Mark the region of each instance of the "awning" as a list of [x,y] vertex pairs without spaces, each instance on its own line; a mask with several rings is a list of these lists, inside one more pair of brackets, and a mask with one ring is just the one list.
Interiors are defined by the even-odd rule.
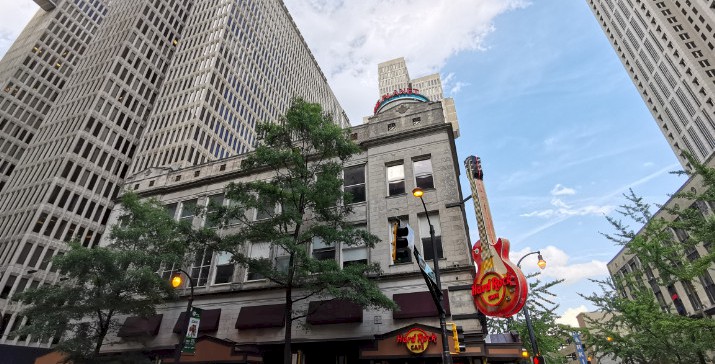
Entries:
[[[198,332],[200,333],[217,331],[218,329],[220,318],[221,313],[221,309],[214,309],[210,310],[201,310],[200,321]],[[188,322],[187,316],[184,310],[180,315],[176,322],[174,327],[173,332],[179,334],[186,330]]]
[[363,322],[363,311],[362,306],[347,300],[327,300],[325,301],[313,301],[309,303],[308,315],[306,320],[309,324],[314,325]]
[[[402,319],[426,317],[438,317],[439,313],[429,291],[425,291],[421,292],[417,292],[400,294],[393,294],[393,301],[398,305],[399,310],[393,310],[393,319]],[[451,315],[449,301],[448,290],[443,290],[443,304],[447,316]]]
[[285,324],[285,304],[276,304],[272,305],[241,307],[235,327],[237,329],[255,329],[262,328],[283,327]]
[[116,336],[123,338],[146,336],[157,336],[163,316],[161,313],[156,315],[147,317],[146,318],[137,316],[127,317],[124,323]]

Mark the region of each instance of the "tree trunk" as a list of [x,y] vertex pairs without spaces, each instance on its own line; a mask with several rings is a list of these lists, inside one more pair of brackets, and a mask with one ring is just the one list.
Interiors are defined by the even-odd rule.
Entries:
[[295,253],[291,253],[289,258],[287,284],[285,294],[285,308],[284,315],[285,319],[284,350],[284,364],[292,364],[292,350],[291,346],[292,336],[292,307],[293,303],[292,296],[292,288],[295,271],[294,267],[295,261]]

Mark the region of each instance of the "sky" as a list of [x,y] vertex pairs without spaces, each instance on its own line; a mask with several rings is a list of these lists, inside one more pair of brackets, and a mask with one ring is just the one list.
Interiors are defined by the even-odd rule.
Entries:
[[[378,96],[377,63],[405,56],[411,78],[440,72],[446,95],[455,99],[461,135],[456,141],[460,164],[468,155],[480,156],[485,174],[484,178],[497,235],[511,240],[511,261],[540,249],[548,266],[540,273],[543,280],[566,279],[554,289],[562,322],[576,326],[575,314],[595,309],[578,294],[589,294],[598,288],[587,279],[607,278],[606,264],[621,249],[600,235],[612,231],[604,218],[625,202],[622,194],[630,188],[653,204],[663,203],[685,180],[670,173],[681,167],[584,0],[360,0],[285,0],[285,3],[353,125],[361,123],[363,116],[370,115]],[[0,0],[0,56],[4,54],[38,7],[30,0]],[[465,204],[473,242],[478,239],[472,202]],[[526,273],[538,271],[535,255],[521,263]],[[463,171],[461,180],[464,197],[472,194]]]

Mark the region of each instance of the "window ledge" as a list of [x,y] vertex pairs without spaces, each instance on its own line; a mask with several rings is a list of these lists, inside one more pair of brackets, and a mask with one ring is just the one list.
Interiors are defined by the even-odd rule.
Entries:
[[405,192],[402,193],[393,195],[389,195],[384,198],[388,198],[403,197],[407,195],[407,193]]

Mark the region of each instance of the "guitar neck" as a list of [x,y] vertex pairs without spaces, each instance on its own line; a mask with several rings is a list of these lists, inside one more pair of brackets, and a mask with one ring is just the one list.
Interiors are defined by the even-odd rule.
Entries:
[[496,243],[496,237],[487,197],[483,181],[480,167],[475,157],[469,157],[465,163],[467,165],[468,177],[472,191],[472,195],[480,240],[481,242],[482,252],[490,252],[489,245]]

